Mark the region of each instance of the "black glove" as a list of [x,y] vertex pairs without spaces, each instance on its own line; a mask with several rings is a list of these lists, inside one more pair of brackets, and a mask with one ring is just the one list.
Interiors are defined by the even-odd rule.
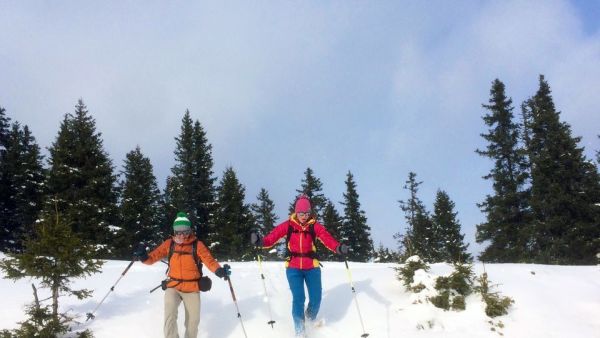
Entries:
[[219,267],[215,272],[215,275],[220,278],[223,278],[224,280],[228,280],[230,275],[231,275],[231,267],[227,264],[226,263],[223,267]]
[[148,256],[145,245],[144,245],[140,243],[135,249],[133,252],[133,259],[136,260],[144,261],[148,259]]
[[250,236],[250,241],[253,246],[262,246],[262,239],[258,233],[252,232]]
[[342,245],[338,245],[338,247],[336,249],[336,253],[339,254],[344,254],[344,255],[348,253],[349,247],[345,244],[340,244]]

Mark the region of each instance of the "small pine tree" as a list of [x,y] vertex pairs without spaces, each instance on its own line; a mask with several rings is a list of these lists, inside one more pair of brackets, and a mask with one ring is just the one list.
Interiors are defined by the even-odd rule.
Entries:
[[4,271],[7,279],[18,280],[25,278],[37,278],[41,287],[49,289],[51,294],[51,304],[43,307],[37,297],[37,292],[34,285],[35,302],[26,310],[30,318],[21,324],[21,328],[17,330],[17,336],[30,337],[55,337],[68,331],[73,318],[66,313],[59,313],[59,298],[63,296],[74,296],[80,299],[91,297],[91,291],[86,289],[74,290],[70,284],[73,279],[89,276],[100,271],[102,261],[95,259],[96,251],[93,245],[89,245],[71,230],[72,226],[69,221],[60,218],[57,210],[52,214],[46,213],[36,226],[32,236],[25,241],[23,253],[13,254],[8,254],[6,258],[0,261],[0,269]]
[[124,169],[121,173],[123,177],[119,187],[121,195],[119,208],[121,227],[117,247],[121,249],[119,253],[119,258],[130,258],[134,247],[140,242],[150,247],[156,247],[168,236],[161,221],[161,212],[160,207],[161,197],[150,160],[142,154],[139,145],[136,149],[126,154],[126,158],[124,162]]
[[342,225],[340,229],[340,234],[342,241],[346,243],[349,247],[349,251],[347,256],[350,260],[366,262],[373,256],[374,248],[370,233],[370,227],[367,223],[367,219],[364,211],[360,209],[359,196],[356,189],[356,185],[352,173],[348,171],[346,182],[346,193],[344,193],[344,202],[341,203],[344,205],[344,213]]
[[[295,190],[299,194],[306,194],[310,200],[313,213],[319,220],[322,219],[324,209],[327,203],[327,199],[322,192],[322,184],[320,179],[315,176],[313,171],[311,168],[307,168],[305,172],[304,171],[305,176],[302,181],[300,189]],[[289,210],[290,214],[294,212],[295,200],[290,205]]]
[[[341,217],[335,207],[331,201],[327,201],[324,210],[323,208],[322,224],[334,238],[340,240],[340,230],[343,221]],[[318,255],[321,260],[328,261],[338,261],[343,260],[343,257],[337,254],[332,252],[324,246],[321,242],[317,240],[316,244]]]
[[414,280],[415,271],[420,270],[429,271],[430,267],[418,256],[411,256],[404,261],[402,266],[395,269],[397,273],[397,279],[403,282],[404,285],[408,291],[416,292],[417,293],[424,289],[424,285],[422,284],[414,286],[412,285],[415,281]]
[[[262,187],[257,197],[257,203],[253,204],[250,206],[256,225],[257,233],[262,237],[270,232],[275,227],[276,215],[274,212],[275,206],[274,202],[270,198],[268,192],[265,188]],[[269,259],[281,258],[283,253],[285,250],[285,244],[279,244],[275,253],[267,253],[265,256]]]
[[176,139],[175,159],[176,165],[171,169],[172,175],[168,177],[165,192],[164,216],[166,220],[173,220],[177,212],[185,210],[196,231],[197,236],[202,240],[206,240],[214,230],[214,223],[213,219],[215,204],[215,184],[216,178],[213,177],[213,170],[212,147],[208,142],[205,131],[199,121],[192,121],[189,110],[186,110],[182,122],[180,135]]
[[[47,182],[48,196],[53,196],[58,208],[58,212],[71,222],[74,232],[84,240],[96,245],[100,254],[110,258],[115,250],[113,229],[118,220],[116,205],[117,200],[116,177],[113,173],[112,162],[103,148],[103,143],[100,133],[96,132],[95,122],[81,98],[76,105],[74,114],[66,114],[60,128],[58,135],[49,150],[50,154],[49,162],[50,166]],[[46,208],[52,211],[56,205],[47,203]]]
[[405,214],[405,218],[407,222],[407,229],[405,235],[396,234],[396,238],[400,240],[399,245],[404,251],[404,256],[400,259],[405,259],[410,256],[417,255],[422,259],[429,262],[436,260],[439,255],[440,248],[438,244],[439,240],[436,236],[430,216],[425,207],[418,196],[418,186],[423,183],[416,180],[416,173],[410,172],[404,188],[410,192],[410,197],[407,201],[399,200],[400,207]]
[[18,122],[14,122],[5,144],[6,148],[1,154],[2,160],[0,164],[0,189],[2,196],[0,203],[0,251],[6,251],[17,252],[22,250],[22,241],[29,232],[42,207],[43,199],[43,188],[45,177],[40,150],[27,126],[21,127]]
[[501,316],[507,314],[510,307],[514,302],[513,298],[500,296],[499,292],[492,292],[490,291],[492,287],[489,280],[486,272],[485,272],[477,279],[478,285],[474,287],[475,291],[481,294],[483,300],[486,304],[485,311],[486,315],[493,318],[494,317]]
[[386,263],[397,262],[398,258],[395,252],[392,251],[388,248],[386,246],[385,248],[381,242],[375,252],[375,256],[374,261],[377,262],[382,263]]
[[440,238],[441,254],[438,258],[443,261],[454,263],[463,263],[471,260],[471,256],[467,251],[468,244],[464,244],[464,235],[460,233],[461,226],[456,218],[457,214],[454,210],[454,203],[445,191],[438,190],[434,204],[434,213],[432,216],[433,227],[438,230],[439,234],[438,238]]
[[244,203],[245,197],[245,189],[238,180],[232,167],[228,167],[225,171],[217,189],[217,200],[218,208],[215,216],[216,230],[210,238],[211,247],[214,255],[225,260],[247,260],[253,258],[253,254],[249,239],[252,231],[255,231],[255,222],[250,211],[249,206]]

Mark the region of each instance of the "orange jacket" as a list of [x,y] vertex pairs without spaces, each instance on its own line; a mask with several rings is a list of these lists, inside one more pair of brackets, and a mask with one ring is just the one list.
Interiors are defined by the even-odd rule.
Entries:
[[[175,244],[173,253],[169,263],[169,270],[168,275],[169,279],[174,279],[167,284],[167,287],[173,287],[182,292],[198,292],[199,288],[198,281],[201,276],[191,253],[192,249],[192,243],[197,240],[196,236],[192,235],[181,244]],[[200,241],[198,241],[197,248],[197,256],[208,269],[214,273],[217,269],[221,267],[219,263],[214,259],[206,246]],[[170,246],[172,238],[165,241],[155,249],[149,253],[148,258],[142,263],[150,265],[168,256]],[[186,252],[190,254],[182,254],[178,252]],[[186,280],[181,282],[175,280]]]

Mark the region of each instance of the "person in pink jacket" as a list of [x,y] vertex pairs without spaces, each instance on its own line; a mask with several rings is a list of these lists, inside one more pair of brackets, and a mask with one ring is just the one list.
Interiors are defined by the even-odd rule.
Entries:
[[[272,231],[263,238],[254,233],[250,236],[253,245],[268,249],[275,245],[281,238],[286,237],[288,254],[286,262],[286,273],[292,296],[292,315],[297,336],[304,336],[305,320],[314,321],[319,310],[322,296],[321,271],[319,262],[316,256],[316,248],[315,241],[319,240],[330,250],[339,254],[346,254],[349,247],[336,241],[322,224],[318,223],[312,212],[310,202],[307,196],[303,194],[298,197],[295,203],[294,213],[290,215],[289,219],[276,226]],[[304,290],[305,283],[308,291],[309,302],[305,311],[304,305],[306,297]]]

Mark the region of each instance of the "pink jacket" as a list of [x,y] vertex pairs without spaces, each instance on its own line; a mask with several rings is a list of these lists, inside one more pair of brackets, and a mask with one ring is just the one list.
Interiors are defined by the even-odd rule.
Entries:
[[[288,232],[288,227],[294,227],[287,247],[291,255],[286,263],[286,267],[306,270],[314,268],[319,266],[319,261],[315,258],[310,258],[310,254],[316,252],[316,248],[314,240],[318,239],[330,250],[335,252],[339,244],[324,227],[313,218],[309,219],[305,225],[300,225],[294,212],[289,219],[276,226],[270,233],[263,238],[263,248],[269,248],[273,246],[282,238],[287,236]],[[316,239],[311,238],[309,227],[310,224],[314,224],[314,231]]]

